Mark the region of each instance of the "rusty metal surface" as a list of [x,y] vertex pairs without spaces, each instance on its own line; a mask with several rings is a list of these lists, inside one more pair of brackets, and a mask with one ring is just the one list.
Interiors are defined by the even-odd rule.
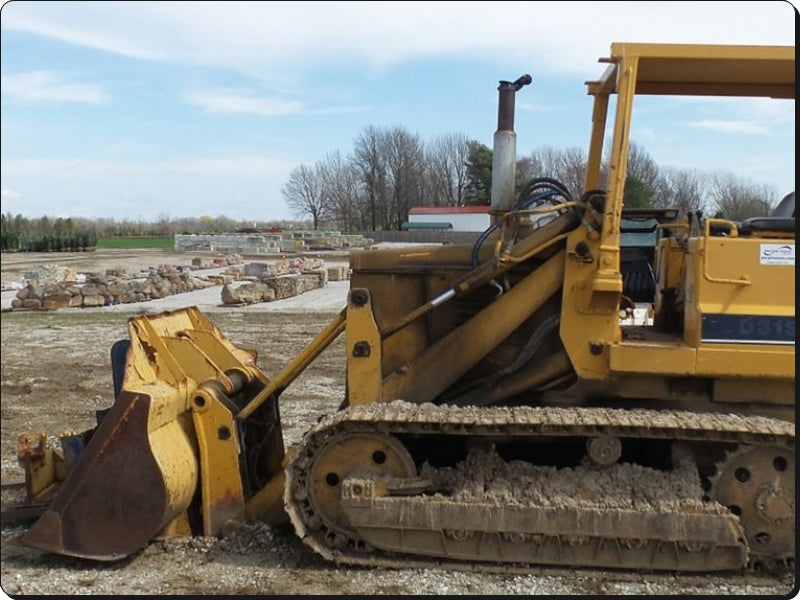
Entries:
[[778,446],[766,445],[751,447],[744,446],[726,455],[725,459],[718,465],[716,473],[712,480],[711,497],[737,514],[745,526],[754,561],[785,560],[794,556],[795,490],[795,458],[792,450]]
[[122,393],[107,416],[100,424],[91,442],[43,516],[16,540],[19,544],[61,554],[105,560],[114,560],[141,548],[176,515],[169,513],[167,493],[158,463],[152,452],[148,438],[147,421],[149,400],[147,396]]

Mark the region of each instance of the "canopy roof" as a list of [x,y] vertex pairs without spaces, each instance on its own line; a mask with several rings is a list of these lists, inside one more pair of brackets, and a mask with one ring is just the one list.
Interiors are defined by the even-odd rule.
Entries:
[[618,70],[623,63],[631,64],[632,59],[637,62],[636,94],[669,95],[760,96],[779,98],[795,98],[795,47],[787,46],[612,43],[610,58],[600,60],[611,63],[598,81],[588,82],[589,93],[603,92],[616,93]]

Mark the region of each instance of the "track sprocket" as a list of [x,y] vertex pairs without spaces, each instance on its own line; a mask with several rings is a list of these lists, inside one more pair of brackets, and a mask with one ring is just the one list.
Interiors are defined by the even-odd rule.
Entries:
[[723,460],[717,464],[715,474],[710,478],[711,487],[708,495],[738,516],[744,528],[750,552],[750,566],[771,569],[782,566],[792,566],[794,559],[795,535],[795,465],[794,452],[787,447],[771,445],[740,445],[736,450],[729,452]]

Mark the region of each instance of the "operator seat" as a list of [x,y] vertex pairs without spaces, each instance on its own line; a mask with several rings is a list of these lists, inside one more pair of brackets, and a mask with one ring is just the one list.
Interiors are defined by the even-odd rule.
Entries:
[[740,233],[747,234],[758,234],[762,232],[777,232],[794,233],[795,229],[795,193],[793,190],[782,199],[769,216],[763,217],[752,217],[747,219],[742,222],[739,228]]
[[771,216],[776,217],[790,218],[795,218],[795,192],[793,191],[785,196],[773,211]]

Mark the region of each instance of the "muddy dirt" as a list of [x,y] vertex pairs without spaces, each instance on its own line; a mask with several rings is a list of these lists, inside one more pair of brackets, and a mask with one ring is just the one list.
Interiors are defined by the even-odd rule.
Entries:
[[[223,538],[179,538],[154,542],[133,556],[117,562],[101,563],[52,555],[14,545],[13,538],[23,531],[24,525],[5,523],[0,534],[0,586],[7,595],[40,594],[504,594],[570,595],[575,594],[737,595],[793,595],[795,575],[771,576],[759,574],[674,575],[581,569],[533,568],[528,576],[411,569],[390,570],[341,568],[323,561],[287,530],[251,523]],[[50,312],[14,312],[2,314],[2,370],[0,413],[0,477],[4,484],[23,477],[16,459],[17,436],[24,432],[43,431],[54,435],[66,430],[80,431],[94,425],[95,410],[107,407],[113,398],[109,350],[114,341],[126,336],[126,321],[134,312],[87,311],[64,309]],[[208,317],[238,345],[258,350],[258,365],[271,376],[283,367],[336,314],[334,310],[293,311],[289,302],[284,313],[273,303],[268,311],[219,309]],[[296,442],[322,415],[335,411],[344,396],[344,340],[339,339],[281,396],[281,414],[286,444]],[[129,268],[165,263],[170,254],[159,252],[133,255]],[[109,257],[92,256],[94,270],[116,267],[125,261],[118,252]],[[2,255],[3,281],[11,268],[25,269],[17,255],[12,262]]]

